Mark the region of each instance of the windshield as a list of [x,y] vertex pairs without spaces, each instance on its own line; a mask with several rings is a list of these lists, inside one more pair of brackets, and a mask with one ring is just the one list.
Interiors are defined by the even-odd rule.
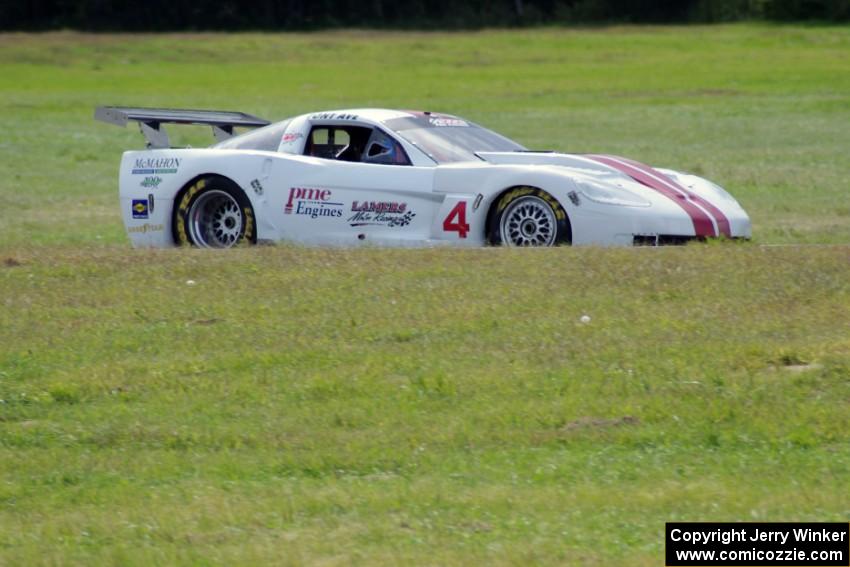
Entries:
[[388,120],[384,124],[398,135],[417,147],[438,163],[464,162],[481,160],[474,154],[478,152],[495,151],[509,152],[526,150],[524,147],[496,133],[461,119],[451,116],[421,113],[423,114],[413,117]]

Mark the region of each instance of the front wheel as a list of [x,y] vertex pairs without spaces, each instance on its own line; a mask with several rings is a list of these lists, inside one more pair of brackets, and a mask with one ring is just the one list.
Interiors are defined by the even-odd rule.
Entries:
[[544,191],[529,187],[521,187],[509,191],[499,199],[491,214],[489,239],[492,244],[511,246],[553,246],[561,244],[569,244],[571,237],[570,225],[565,211],[558,201]]
[[215,178],[201,178],[186,190],[174,211],[175,240],[178,245],[188,244],[204,248],[227,248],[256,242],[256,231],[253,208],[239,187],[225,179]]

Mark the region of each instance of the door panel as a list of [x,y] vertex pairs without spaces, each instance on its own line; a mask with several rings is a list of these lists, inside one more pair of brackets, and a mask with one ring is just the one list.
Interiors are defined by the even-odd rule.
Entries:
[[424,240],[430,238],[432,220],[445,196],[433,192],[434,168],[373,164],[339,161],[305,156],[287,159],[275,164],[270,180],[269,205],[272,209],[270,217],[284,239],[306,242],[350,245]]

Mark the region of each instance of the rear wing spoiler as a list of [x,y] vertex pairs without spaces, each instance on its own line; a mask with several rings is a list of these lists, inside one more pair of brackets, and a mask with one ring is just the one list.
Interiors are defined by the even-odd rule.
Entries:
[[212,126],[213,134],[217,141],[222,141],[232,136],[235,127],[255,128],[270,125],[269,121],[241,112],[199,110],[144,108],[103,106],[95,109],[95,119],[123,127],[131,120],[139,123],[140,129],[146,140],[148,148],[170,148],[170,143],[167,134],[161,126],[166,123],[181,124],[199,124]]

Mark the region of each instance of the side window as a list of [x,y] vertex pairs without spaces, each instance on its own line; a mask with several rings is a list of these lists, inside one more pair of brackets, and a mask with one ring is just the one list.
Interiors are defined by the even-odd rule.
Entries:
[[350,144],[350,134],[344,129],[338,128],[318,127],[312,130],[308,142],[305,147],[305,154],[326,159],[338,159],[338,157]]
[[391,165],[410,165],[409,159],[400,144],[380,130],[374,129],[366,146],[365,152],[361,160],[366,163],[384,164]]
[[316,126],[311,131],[304,149],[304,155],[336,160],[379,164],[410,165],[409,159],[401,146],[381,130],[360,126]]

